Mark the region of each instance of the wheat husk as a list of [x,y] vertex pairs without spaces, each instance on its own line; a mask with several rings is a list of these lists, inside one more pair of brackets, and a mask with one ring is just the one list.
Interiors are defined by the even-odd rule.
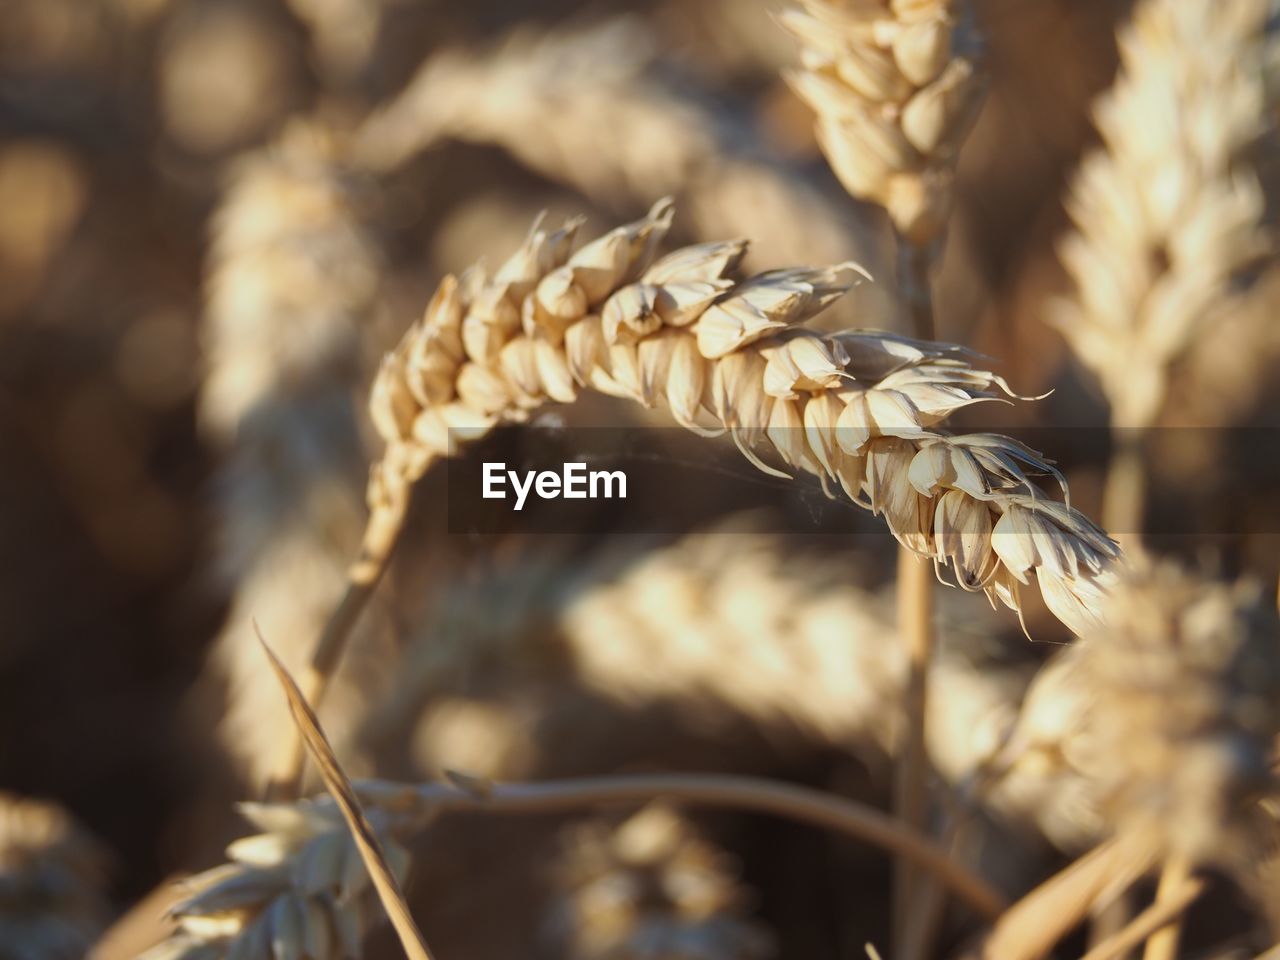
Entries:
[[766,960],[777,953],[769,932],[750,917],[752,904],[748,891],[739,883],[737,864],[699,835],[687,819],[665,805],[651,804],[616,826],[597,819],[568,830],[555,870],[558,895],[545,918],[543,935],[558,955],[575,960],[622,960],[656,956],[695,957],[707,960]]
[[1265,820],[1258,802],[1276,790],[1270,759],[1280,723],[1280,653],[1275,610],[1256,586],[1222,584],[1166,563],[1144,563],[1120,580],[1103,605],[1103,624],[1046,666],[1029,691],[1010,745],[1011,767],[1002,777],[1007,789],[1019,792],[1036,783],[1045,799],[1075,810],[1076,842],[1114,833],[1143,838],[1160,857],[1238,870],[1253,859]]

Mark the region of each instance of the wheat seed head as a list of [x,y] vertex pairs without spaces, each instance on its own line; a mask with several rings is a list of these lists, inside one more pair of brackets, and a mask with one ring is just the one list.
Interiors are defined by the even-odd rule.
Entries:
[[1279,48],[1271,0],[1144,0],[1120,35],[1121,71],[1116,84],[1098,100],[1093,114],[1105,145],[1086,157],[1075,179],[1067,206],[1077,229],[1061,243],[1061,258],[1077,289],[1072,299],[1058,303],[1055,321],[1083,363],[1097,376],[1113,408],[1113,423],[1140,428],[1154,421],[1166,392],[1169,368],[1272,246],[1262,226],[1266,198],[1249,162],[1249,151],[1275,127],[1275,95],[1266,78]]
[[1280,722],[1280,628],[1272,604],[1253,586],[1221,584],[1168,564],[1142,560],[1121,576],[1102,606],[1103,624],[1048,665],[1028,693],[1016,735],[1021,753],[1012,773],[1029,774],[1033,765],[1077,799],[1082,824],[1095,834],[1103,827],[1147,836],[1156,849],[1196,861],[1240,867],[1255,851],[1261,817],[1259,801],[1277,788],[1270,762]]
[[[233,842],[226,850],[230,861],[183,882],[189,894],[168,912],[178,927],[167,940],[146,953],[140,960],[277,960],[282,956],[329,960],[360,956],[365,933],[385,917],[350,832],[336,806],[327,798],[290,804],[241,804],[241,813],[261,832]],[[394,840],[399,825],[384,811],[371,807],[367,812],[393,870],[402,878],[409,866],[408,852]]]
[[900,234],[921,247],[938,238],[946,224],[951,204],[955,154],[976,117],[982,98],[982,81],[977,66],[978,38],[965,4],[956,0],[803,0],[800,7],[783,13],[782,22],[802,43],[802,66],[787,76],[792,87],[817,113],[817,135],[830,165],[851,195],[884,206]]
[[[369,497],[376,529],[402,516],[409,486],[433,463],[503,422],[520,422],[549,401],[571,403],[585,386],[650,407],[664,405],[679,424],[703,435],[727,433],[754,464],[769,473],[807,472],[885,518],[900,543],[954,571],[956,583],[1020,612],[1020,589],[1035,580],[1053,612],[1077,632],[1091,624],[1118,552],[1113,542],[1083,515],[1045,493],[1036,481],[1048,477],[1066,490],[1060,474],[1040,454],[1010,439],[993,435],[947,436],[938,427],[957,409],[1011,395],[1003,379],[970,365],[975,357],[961,348],[866,330],[823,335],[801,326],[864,276],[855,264],[775,270],[738,281],[733,275],[746,247],[744,241],[698,244],[658,258],[656,248],[672,222],[673,206],[664,199],[643,218],[574,249],[577,221],[553,231],[536,222],[524,245],[492,274],[477,268],[459,280],[445,278],[421,319],[384,360],[372,389],[371,416],[388,446],[372,472]],[[773,465],[757,451],[772,447]]]

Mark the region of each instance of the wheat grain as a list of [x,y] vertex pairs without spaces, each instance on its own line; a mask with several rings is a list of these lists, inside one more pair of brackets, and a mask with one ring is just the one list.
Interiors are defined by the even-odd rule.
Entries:
[[860,331],[823,335],[799,327],[847,289],[861,276],[855,264],[773,271],[738,282],[727,277],[745,250],[742,241],[692,246],[654,262],[656,244],[670,225],[672,205],[663,200],[641,221],[617,229],[571,253],[577,223],[550,232],[537,223],[522,248],[489,277],[479,271],[443,281],[423,317],[385,359],[373,386],[370,412],[388,448],[372,472],[369,497],[374,532],[395,528],[404,512],[409,485],[433,463],[502,422],[520,422],[548,401],[571,402],[582,385],[648,405],[665,404],[679,424],[702,434],[728,432],[746,457],[766,472],[788,475],[763,461],[755,448],[767,441],[785,466],[815,474],[884,518],[902,545],[955,571],[958,583],[1020,612],[1019,588],[1035,578],[1049,607],[1077,632],[1091,624],[1117,548],[1088,518],[1039,491],[1034,476],[1060,476],[1040,455],[1005,437],[948,437],[936,429],[955,410],[1010,392],[999,376],[969,366],[970,355],[958,347]]
[[[282,956],[297,956],[315,960],[340,960],[361,955],[361,944],[368,930],[384,917],[359,852],[336,805],[326,798],[289,804],[241,804],[240,813],[261,832],[235,841],[227,849],[229,862],[182,882],[189,895],[168,912],[177,927],[169,938],[143,955],[140,960],[272,960]],[[389,862],[401,878],[408,871],[409,855],[395,840],[409,824],[384,810],[373,809],[368,813]]]
[[803,0],[802,8],[785,11],[781,21],[802,42],[802,68],[787,74],[794,91],[816,111],[818,138],[832,168],[851,195],[884,206],[899,234],[916,246],[927,246],[943,235],[952,202],[955,155],[981,104],[982,85],[976,62],[978,40],[965,3],[950,0]]
[[1144,0],[1120,36],[1121,72],[1116,84],[1095,104],[1094,115],[1105,146],[1085,158],[1072,185],[1068,206],[1077,230],[1061,242],[1061,258],[1077,289],[1073,298],[1057,303],[1055,322],[1083,363],[1097,376],[1111,405],[1113,424],[1128,428],[1144,428],[1154,422],[1167,391],[1170,366],[1235,294],[1235,286],[1271,247],[1262,227],[1265,199],[1247,154],[1274,126],[1274,93],[1266,83],[1267,60],[1275,56],[1277,34],[1268,21],[1274,6],[1265,0]]
[[107,870],[106,850],[62,809],[53,804],[0,792],[0,953],[14,960],[78,960],[85,955],[105,926],[108,910],[104,892]]

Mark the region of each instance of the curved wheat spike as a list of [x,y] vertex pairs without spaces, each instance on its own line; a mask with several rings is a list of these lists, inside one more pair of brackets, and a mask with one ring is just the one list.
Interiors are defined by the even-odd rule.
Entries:
[[771,448],[780,465],[816,474],[883,517],[904,547],[955,570],[958,584],[1020,611],[1019,587],[1036,581],[1052,611],[1077,633],[1091,624],[1118,550],[1084,515],[1042,493],[1034,478],[1055,473],[1039,454],[1000,437],[947,437],[938,429],[950,412],[1003,394],[995,375],[972,367],[962,348],[863,331],[823,335],[801,327],[862,277],[854,264],[772,271],[739,282],[729,275],[743,253],[741,242],[698,245],[656,260],[655,247],[671,224],[671,202],[659,201],[646,217],[573,250],[576,223],[552,232],[537,223],[523,246],[491,276],[475,271],[462,282],[446,277],[421,319],[384,360],[372,388],[371,413],[387,449],[372,471],[369,496],[374,537],[399,526],[411,485],[429,466],[502,423],[523,421],[549,401],[572,402],[583,387],[669,409],[676,422],[696,430],[724,429],[746,453]]

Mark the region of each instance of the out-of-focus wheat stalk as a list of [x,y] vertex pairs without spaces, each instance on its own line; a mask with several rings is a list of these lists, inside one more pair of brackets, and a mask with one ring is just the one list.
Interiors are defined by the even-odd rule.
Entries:
[[[1162,887],[1171,895],[1185,887],[1185,873],[1202,866],[1224,867],[1248,875],[1268,821],[1258,802],[1278,789],[1271,759],[1280,722],[1280,652],[1275,645],[1280,626],[1269,597],[1256,587],[1222,585],[1184,572],[1171,565],[1140,563],[1114,586],[1103,608],[1103,626],[1059,656],[1029,693],[1010,745],[1006,779],[1043,777],[1072,788],[1094,823],[1113,831],[1120,840],[1146,849],[1154,859],[1173,864]],[[1176,949],[1176,935],[1155,939],[1155,951]]]
[[0,792],[0,953],[14,960],[78,960],[84,956],[102,930],[109,915],[103,890],[106,882],[106,854],[102,847],[59,806]]
[[1144,507],[1143,434],[1155,422],[1167,392],[1171,367],[1188,347],[1236,297],[1239,284],[1273,246],[1262,228],[1264,193],[1249,163],[1251,150],[1275,127],[1275,88],[1265,78],[1277,45],[1270,0],[1144,0],[1120,36],[1121,72],[1116,84],[1096,103],[1095,118],[1105,146],[1083,160],[1067,202],[1077,230],[1061,244],[1061,258],[1077,287],[1075,297],[1057,304],[1056,323],[1082,362],[1096,375],[1110,403],[1117,450],[1108,484],[1104,520],[1111,530],[1127,535],[1138,533]]
[[582,30],[545,33],[520,30],[488,52],[447,50],[430,57],[402,93],[373,114],[360,131],[356,155],[383,173],[448,139],[500,144],[533,170],[576,189],[606,210],[633,209],[657,196],[674,195],[686,212],[691,229],[700,237],[749,236],[759,238],[756,253],[762,262],[831,262],[851,256],[866,246],[855,225],[799,172],[768,156],[746,129],[695,87],[693,76],[678,81],[660,56],[659,39],[641,19],[624,18]]
[[663,804],[646,807],[617,826],[595,820],[576,826],[567,837],[556,872],[561,892],[547,918],[544,932],[549,942],[557,945],[556,954],[575,960],[603,960],[661,956],[696,957],[702,960],[763,960],[775,956],[776,947],[767,931],[749,918],[750,896],[738,881],[736,863],[699,835],[687,819]]
[[[223,742],[251,781],[262,781],[287,718],[273,679],[265,673],[250,622],[255,617],[281,642],[284,662],[300,666],[347,579],[347,564],[362,531],[360,491],[364,462],[352,393],[359,378],[358,346],[362,325],[374,308],[378,275],[376,248],[359,224],[353,188],[336,157],[336,146],[322,126],[299,124],[288,129],[278,143],[239,162],[215,219],[203,331],[208,371],[199,406],[203,429],[224,452],[214,487],[218,522],[216,569],[233,601],[225,626],[214,647],[213,664],[230,688],[220,730]],[[371,623],[362,646],[368,652],[339,694],[347,707],[357,702],[371,671],[389,670],[387,648],[376,642],[381,633]],[[338,709],[330,723],[340,740],[347,734],[349,709]]]
[[[950,213],[956,154],[981,104],[982,85],[974,61],[978,40],[963,0],[803,0],[801,8],[785,11],[781,20],[802,43],[802,68],[787,75],[794,90],[816,111],[818,140],[842,184],[854,196],[883,206],[893,224],[899,251],[898,285],[918,338],[933,340],[935,325],[930,276]],[[899,627],[912,664],[903,708],[908,720],[908,744],[900,763],[894,807],[907,822],[919,826],[926,822],[928,762],[926,748],[927,680],[934,644],[932,587],[927,566],[905,549],[898,554]],[[915,877],[901,864],[895,879],[895,941],[904,941],[915,899]]]

